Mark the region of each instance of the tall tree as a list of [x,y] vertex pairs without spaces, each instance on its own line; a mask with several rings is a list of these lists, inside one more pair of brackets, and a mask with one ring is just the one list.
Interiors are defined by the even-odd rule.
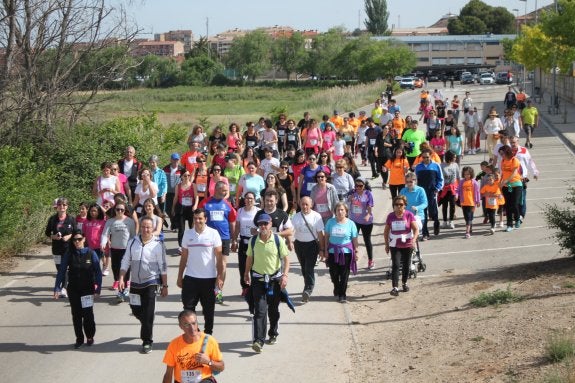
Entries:
[[448,23],[448,28],[449,34],[454,35],[483,34],[488,33],[501,34],[514,33],[515,27],[515,17],[505,7],[493,7],[486,4],[479,0],[471,0],[462,8],[459,17],[450,19]]
[[365,25],[368,31],[374,35],[385,35],[389,34],[388,29],[388,21],[389,13],[387,9],[387,0],[364,0],[365,8],[365,12],[367,17],[364,21],[364,25]]
[[277,68],[286,72],[288,81],[292,73],[296,72],[302,68],[305,62],[306,57],[305,46],[305,40],[303,36],[300,32],[294,32],[291,36],[287,37],[287,36],[277,38],[272,45],[272,62]]
[[271,41],[270,37],[264,32],[260,30],[256,30],[234,40],[227,57],[227,64],[238,71],[241,76],[246,76],[253,81],[271,67],[271,59],[270,55]]
[[337,71],[333,63],[334,58],[338,56],[341,51],[346,44],[346,40],[343,33],[345,31],[340,27],[332,28],[326,32],[317,36],[314,40],[311,48],[308,52],[305,66],[305,70],[311,74],[317,75],[328,76],[334,75]]
[[[3,0],[0,10],[0,47],[5,48],[0,66],[0,143],[17,144],[42,140],[52,137],[54,125],[65,119],[72,126],[88,104],[92,103],[98,90],[109,81],[122,78],[132,63],[128,54],[130,44],[137,32],[136,28],[128,26],[123,8],[113,7],[105,0]],[[78,89],[84,91],[81,98],[77,93]]]

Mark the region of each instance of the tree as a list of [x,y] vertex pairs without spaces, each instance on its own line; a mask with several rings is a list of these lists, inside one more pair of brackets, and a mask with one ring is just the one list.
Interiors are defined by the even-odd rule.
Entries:
[[305,63],[306,56],[305,45],[305,40],[303,36],[300,32],[296,32],[288,37],[278,37],[272,44],[272,62],[277,68],[286,72],[288,81],[292,73],[296,72],[302,69]]
[[337,57],[345,45],[346,41],[343,32],[343,28],[337,27],[338,28],[333,28],[322,34],[317,35],[312,43],[312,47],[307,53],[307,58],[304,67],[310,74],[328,76],[334,75],[337,70],[334,66],[333,63],[334,58]]
[[270,55],[271,41],[270,37],[264,32],[260,30],[256,30],[234,40],[227,57],[227,64],[238,71],[241,76],[246,76],[253,81],[271,67]]
[[206,55],[199,55],[201,56],[192,57],[185,60],[181,66],[180,79],[179,83],[183,85],[209,85],[217,74],[223,74],[224,68],[222,64],[212,59]]
[[194,42],[191,50],[185,55],[186,59],[188,58],[201,56],[206,55],[204,56],[209,56],[209,41],[208,41],[206,36],[201,36],[198,40]]
[[492,7],[479,0],[471,0],[462,8],[459,17],[450,19],[448,23],[448,30],[450,35],[467,35],[491,33],[498,34],[514,33],[515,21],[513,14],[503,7]]
[[374,35],[385,35],[389,34],[388,29],[388,21],[389,13],[387,10],[387,0],[364,0],[365,8],[365,12],[367,17],[364,21],[364,25],[365,25],[368,31]]
[[[138,31],[127,24],[123,7],[116,8],[109,6],[105,0],[3,0],[3,5],[0,9],[0,46],[5,48],[0,69],[0,143],[10,144],[33,143],[53,137],[54,126],[64,119],[72,127],[80,113],[90,104],[101,87],[113,80],[122,78],[132,63],[128,55],[130,43]],[[78,97],[77,90],[84,90],[82,97]]]

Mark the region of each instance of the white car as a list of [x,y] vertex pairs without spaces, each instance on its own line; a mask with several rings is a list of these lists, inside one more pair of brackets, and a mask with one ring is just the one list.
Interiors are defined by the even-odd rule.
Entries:
[[399,83],[400,84],[400,88],[404,89],[406,88],[410,89],[414,89],[415,87],[415,83],[414,85],[415,79],[416,78],[410,77],[403,77]]
[[482,85],[491,84],[495,84],[495,80],[491,74],[489,73],[482,73],[479,82]]

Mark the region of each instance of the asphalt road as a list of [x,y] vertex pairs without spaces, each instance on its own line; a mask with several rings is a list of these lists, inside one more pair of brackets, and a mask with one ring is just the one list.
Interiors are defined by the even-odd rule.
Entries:
[[[176,243],[173,233],[166,238],[169,251],[169,297],[157,301],[154,352],[149,355],[140,354],[139,326],[126,303],[117,305],[111,290],[112,277],[105,277],[103,295],[95,304],[97,330],[94,347],[73,350],[74,337],[69,306],[66,300],[53,301],[52,297],[55,269],[47,247],[38,253],[22,256],[18,266],[12,272],[0,276],[0,369],[3,373],[1,381],[9,383],[71,381],[86,383],[118,380],[128,383],[160,381],[164,371],[163,354],[170,340],[180,334],[176,317],[182,306],[175,280],[179,258],[175,254]],[[220,342],[227,370],[218,376],[219,382],[250,382],[263,379],[277,382],[354,382],[352,357],[371,350],[361,350],[355,339],[355,329],[350,320],[350,313],[360,300],[349,296],[350,303],[343,305],[333,301],[328,271],[323,264],[318,267],[316,292],[309,303],[302,305],[299,301],[303,283],[295,255],[291,257],[292,268],[288,288],[296,303],[296,314],[292,313],[284,304],[281,308],[280,333],[277,344],[265,346],[262,354],[256,356],[251,349],[251,328],[246,303],[241,299],[236,255],[232,254],[229,259],[224,305],[217,305],[214,336]],[[483,236],[488,227],[476,224],[474,237],[463,240],[464,230],[460,209],[455,230],[443,230],[440,235],[422,244],[422,253],[428,268],[417,278],[434,278],[448,274],[485,273],[498,268],[561,257],[541,214],[546,203],[561,203],[567,189],[575,179],[574,157],[559,140],[553,137],[544,126],[535,135],[532,154],[541,173],[540,179],[529,184],[527,218],[521,229],[509,233],[499,232],[492,236]],[[364,251],[358,275],[351,277],[350,283],[388,283],[383,279],[389,263],[383,250],[382,223],[391,208],[389,191],[381,189],[380,182],[374,182],[376,224],[374,235],[376,270],[364,270],[367,263]],[[487,86],[472,85],[443,91],[448,98],[457,93],[462,99],[465,89],[470,90],[476,106],[482,111],[496,103],[502,112],[505,86]],[[419,90],[407,92],[397,97],[404,114],[416,115]],[[484,158],[482,154],[464,157],[463,163],[472,165],[477,169]],[[442,83],[429,83],[431,91]]]

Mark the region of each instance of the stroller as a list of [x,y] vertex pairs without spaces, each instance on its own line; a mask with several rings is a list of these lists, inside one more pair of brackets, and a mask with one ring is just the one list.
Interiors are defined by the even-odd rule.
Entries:
[[[426,268],[426,265],[421,256],[419,244],[419,240],[417,240],[416,245],[411,255],[410,269],[409,274],[409,278],[416,278],[418,272],[425,272]],[[386,278],[390,280],[392,276],[391,273],[392,264],[390,257],[388,269],[386,272]],[[402,269],[400,264],[400,274],[402,273]]]

